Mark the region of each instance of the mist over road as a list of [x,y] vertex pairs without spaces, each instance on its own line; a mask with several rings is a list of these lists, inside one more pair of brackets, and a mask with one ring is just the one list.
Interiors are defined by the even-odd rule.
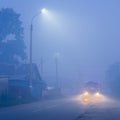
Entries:
[[120,118],[120,104],[117,103],[119,102],[109,101],[105,101],[102,103],[98,103],[94,104],[92,103],[86,104],[82,104],[80,101],[79,97],[73,96],[75,97],[69,97],[69,98],[53,100],[36,102],[35,103],[25,104],[20,105],[11,107],[3,108],[0,109],[0,120],[114,120],[119,120]]

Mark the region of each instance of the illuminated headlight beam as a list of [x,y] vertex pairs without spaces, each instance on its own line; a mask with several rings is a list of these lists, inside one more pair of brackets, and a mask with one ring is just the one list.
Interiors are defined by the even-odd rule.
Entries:
[[100,96],[100,93],[98,92],[94,95],[99,96]]

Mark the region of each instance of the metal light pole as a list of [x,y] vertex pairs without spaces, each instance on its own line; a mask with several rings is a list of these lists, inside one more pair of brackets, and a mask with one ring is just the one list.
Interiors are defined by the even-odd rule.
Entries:
[[60,54],[58,53],[56,53],[55,56],[55,66],[56,78],[56,89],[60,89],[59,80],[58,65],[58,58]]
[[36,17],[42,13],[46,13],[46,9],[42,9],[41,12],[38,13],[32,17],[30,25],[30,76],[29,80],[30,78],[29,83],[30,90],[32,90],[32,86],[33,76],[33,71],[32,58],[32,54],[33,50],[32,52],[33,46],[32,42],[33,44],[33,22]]
[[43,59],[42,57],[40,63],[41,73],[41,77],[43,80]]
[[55,60],[56,68],[56,88],[59,89],[59,85],[58,78],[58,60],[57,56]]
[[32,83],[33,75],[32,72],[33,74],[32,67],[32,42],[33,30],[33,26],[31,21],[30,30],[30,77],[29,86],[31,90],[32,88]]

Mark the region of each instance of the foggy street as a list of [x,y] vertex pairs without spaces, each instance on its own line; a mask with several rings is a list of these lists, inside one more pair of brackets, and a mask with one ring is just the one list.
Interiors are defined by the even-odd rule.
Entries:
[[0,120],[120,120],[120,0],[0,0]]
[[89,104],[83,105],[80,103],[79,99],[76,99],[76,97],[70,97],[72,98],[61,99],[55,100],[43,101],[27,104],[20,105],[12,107],[5,108],[1,108],[0,111],[0,120],[89,120],[87,119],[92,120],[119,120],[120,116],[120,106],[113,103],[107,102],[106,100],[106,103],[93,104]]

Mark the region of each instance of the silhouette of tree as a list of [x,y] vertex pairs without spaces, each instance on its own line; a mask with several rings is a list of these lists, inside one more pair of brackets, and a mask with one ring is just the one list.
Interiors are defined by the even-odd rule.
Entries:
[[2,10],[1,8],[0,15],[0,63],[6,63],[4,64],[8,63],[12,64],[14,63],[18,63],[22,60],[25,60],[27,57],[25,52],[25,48],[26,48],[24,43],[23,32],[22,22],[20,20],[20,14],[18,14],[11,8],[3,8]]

